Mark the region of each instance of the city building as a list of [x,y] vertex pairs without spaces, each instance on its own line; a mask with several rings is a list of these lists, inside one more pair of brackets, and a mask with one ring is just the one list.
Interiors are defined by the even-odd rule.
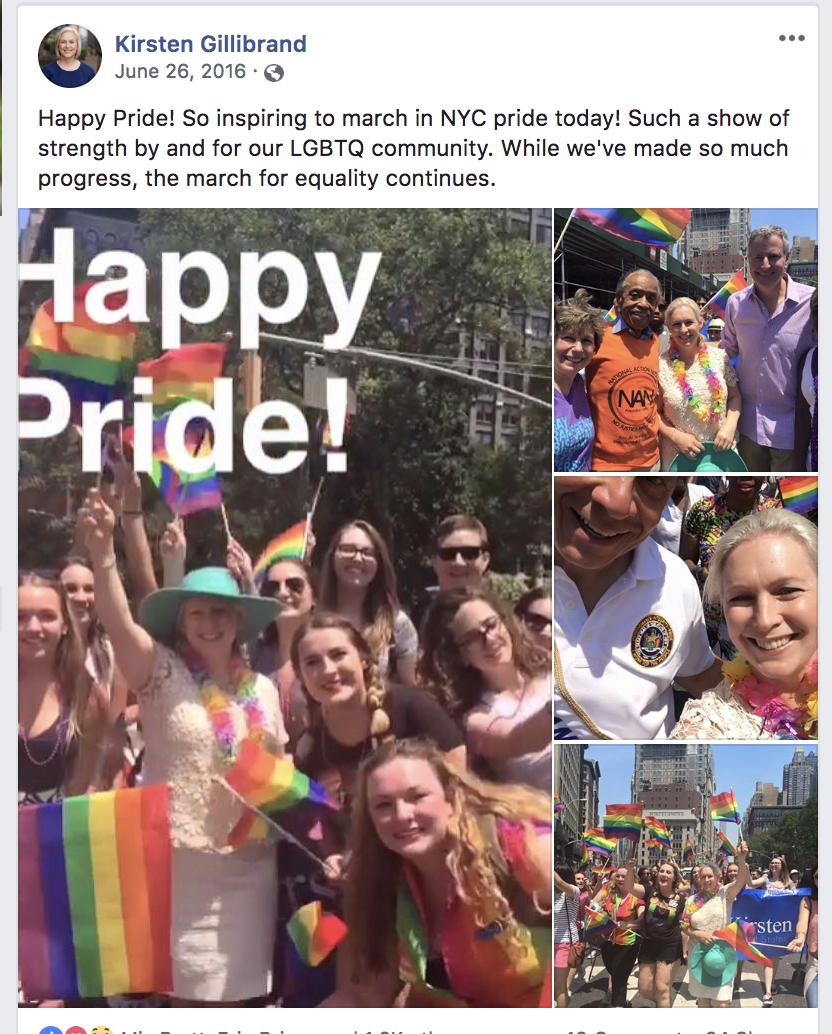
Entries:
[[781,800],[779,789],[771,783],[757,781],[755,791],[749,803],[749,806],[763,805],[768,806],[773,806],[785,802]]
[[782,803],[791,806],[802,806],[818,792],[818,756],[813,750],[807,754],[804,747],[796,747],[791,762],[783,766],[782,797]]
[[[684,864],[684,848],[688,841],[693,844],[696,859],[700,861],[712,858],[712,852],[704,847],[702,840],[702,824],[697,810],[690,808],[663,809],[645,805],[644,815],[656,818],[667,826],[671,841],[671,849],[678,864]],[[664,853],[660,848],[646,846],[644,835],[638,847],[637,865],[651,865],[659,861]]]
[[693,208],[691,212],[691,219],[679,243],[678,252],[691,268],[702,274],[712,275],[723,282],[738,269],[746,271],[747,242],[750,226],[750,208]]
[[582,762],[581,805],[583,816],[583,828],[587,829],[597,827],[600,819],[599,810],[599,788],[601,773],[598,761],[583,756]]
[[800,810],[800,806],[785,805],[781,804],[774,806],[757,805],[748,807],[743,822],[743,833],[746,840],[757,833],[764,832],[776,825],[783,818]]
[[794,235],[792,240],[790,257],[792,262],[817,262],[818,258],[818,248],[817,241],[810,237]]
[[586,748],[585,744],[555,742],[553,755],[554,789],[560,802],[565,806],[555,814],[553,837],[555,862],[573,862],[581,856],[579,843],[584,829],[583,821],[584,813],[581,803],[583,761]]

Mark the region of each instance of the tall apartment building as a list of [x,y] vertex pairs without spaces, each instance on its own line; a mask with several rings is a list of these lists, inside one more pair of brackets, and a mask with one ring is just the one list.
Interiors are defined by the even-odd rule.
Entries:
[[[511,312],[507,316],[516,332],[514,341],[502,340],[460,328],[460,359],[465,359],[465,369],[474,375],[531,394],[540,394],[533,390],[538,379],[532,380],[533,374],[551,379],[551,315],[549,306],[540,310]],[[496,447],[508,444],[522,433],[526,414],[521,400],[507,396],[495,397],[492,392],[484,392],[474,397],[469,416],[469,437],[476,443]],[[517,238],[526,239],[549,254],[552,242],[552,209],[511,209],[505,214]]]
[[818,756],[813,750],[807,754],[804,747],[797,747],[794,752],[792,760],[783,767],[782,795],[782,803],[791,806],[802,806],[813,796],[817,794],[818,788]]
[[792,241],[790,258],[792,262],[816,262],[818,258],[818,248],[817,241],[810,237],[798,235],[794,235]]
[[601,772],[598,760],[582,757],[581,805],[583,816],[583,829],[589,829],[597,826],[600,818],[599,811],[599,788]]
[[583,832],[584,811],[581,800],[583,760],[586,749],[585,744],[555,742],[553,755],[554,789],[565,808],[557,813],[554,834],[555,859],[565,859],[571,861],[580,854],[578,842]]
[[701,273],[727,277],[738,268],[745,269],[745,260],[750,223],[750,208],[693,208],[691,212],[691,219],[681,239],[680,254],[691,268]]

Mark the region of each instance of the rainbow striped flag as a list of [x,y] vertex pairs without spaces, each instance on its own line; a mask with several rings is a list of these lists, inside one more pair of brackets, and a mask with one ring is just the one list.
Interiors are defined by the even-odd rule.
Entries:
[[20,807],[18,814],[18,891],[19,973],[27,999],[93,998],[137,992],[168,992],[172,990],[170,949],[171,905],[171,851],[168,814],[168,786],[158,785],[68,798],[59,803]]
[[255,584],[259,586],[264,579],[269,568],[280,559],[292,558],[303,559],[307,534],[307,520],[303,519],[285,530],[273,538],[265,547],[253,568]]
[[[234,762],[225,774],[226,781],[248,804],[268,814],[278,814],[299,806],[321,809],[337,810],[338,806],[324,788],[297,769],[289,757],[278,757],[266,750],[260,742],[248,737],[243,742]],[[250,840],[265,839],[268,829],[267,823],[254,811],[248,809],[229,835],[228,844],[237,849]]]
[[592,937],[593,941],[603,939],[603,935],[607,935],[613,932],[615,928],[615,924],[609,913],[605,909],[597,907],[597,904],[591,903],[587,907],[585,914],[584,921],[585,930],[587,938]]
[[613,324],[617,321],[617,309],[615,303],[613,303],[609,310],[604,314],[603,319],[607,322]]
[[646,834],[646,846],[654,846],[665,850],[669,850],[671,846],[671,840],[669,830],[665,824],[653,816],[644,817],[644,823]]
[[738,922],[734,921],[726,927],[715,931],[712,936],[727,942],[742,959],[761,964],[768,967],[774,967],[774,961],[768,958],[748,941]]
[[312,901],[298,908],[287,922],[287,932],[295,951],[298,961],[305,966],[317,967],[323,962],[346,936],[347,928],[343,921],[335,914],[324,911],[320,901]]
[[721,849],[724,849],[724,852],[731,856],[737,856],[738,851],[730,839],[721,830],[717,830],[717,836],[721,844]]
[[171,349],[158,358],[144,361],[138,364],[138,375],[153,378],[154,388],[151,398],[155,412],[162,413],[185,401],[201,401],[212,404],[214,400],[214,379],[222,376],[222,371],[226,350],[226,345],[215,343],[184,344],[177,349]]
[[732,790],[710,797],[710,813],[712,821],[733,822],[739,824],[741,820],[736,800]]
[[780,477],[779,485],[783,506],[792,511],[803,514],[810,513],[818,509],[818,477],[798,476],[796,477]]
[[[178,469],[168,452],[165,437],[170,413],[165,413],[153,423],[152,441],[153,445],[152,466],[149,476],[162,497],[175,515],[186,516],[203,509],[217,508],[222,505],[221,487],[215,470],[212,466],[203,472],[191,474]],[[197,458],[207,458],[211,452],[210,434],[201,421],[192,421],[185,429],[184,442],[187,449]],[[135,432],[133,427],[123,429],[123,440],[133,446]]]
[[616,805],[608,805],[603,821],[604,836],[631,840],[638,843],[641,837],[643,804],[618,804]]
[[685,865],[693,866],[695,859],[694,847],[688,835],[686,837],[683,849],[683,861]]
[[587,209],[579,208],[574,210],[574,218],[587,222],[604,231],[621,238],[655,247],[669,247],[680,238],[691,217],[691,209]]
[[726,306],[729,299],[732,295],[748,286],[744,276],[741,270],[737,270],[733,275],[717,292],[709,301],[704,308],[709,308],[714,316],[724,319],[726,311]]
[[594,852],[609,858],[615,849],[616,844],[616,840],[605,838],[601,829],[595,828],[585,831],[582,843],[585,850]]
[[[61,323],[54,319],[54,299],[43,302],[34,315],[25,347],[28,354],[25,375],[46,376],[63,384],[76,408],[86,401],[103,404],[123,396],[134,372],[135,325],[125,319],[112,324],[99,324],[88,315],[86,309],[86,296],[96,282],[88,281],[77,285],[74,291],[74,312],[71,322]],[[105,308],[120,309],[126,303],[126,292],[117,292],[106,297]]]

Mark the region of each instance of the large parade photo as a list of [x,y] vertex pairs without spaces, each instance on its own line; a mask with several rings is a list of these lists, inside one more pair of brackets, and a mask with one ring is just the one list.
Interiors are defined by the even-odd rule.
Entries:
[[551,210],[30,210],[20,212],[19,350],[21,431],[19,484],[18,685],[19,1002],[21,1006],[265,1006],[552,1007]]
[[555,747],[555,803],[554,984],[557,1008],[817,1008],[819,971],[818,751],[789,743],[750,746],[676,743],[627,746],[562,744]]

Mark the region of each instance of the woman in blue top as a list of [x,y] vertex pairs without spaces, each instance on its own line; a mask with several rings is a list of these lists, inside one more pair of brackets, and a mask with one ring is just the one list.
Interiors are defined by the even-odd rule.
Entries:
[[577,472],[589,470],[594,436],[594,430],[583,379],[579,374],[585,369],[599,347],[604,333],[605,323],[600,311],[588,306],[589,296],[584,290],[579,290],[573,299],[555,306],[554,389],[554,472]]
[[49,81],[61,87],[72,88],[81,86],[93,79],[96,73],[91,66],[79,60],[82,49],[81,37],[75,29],[68,26],[59,32],[55,45],[57,60],[43,67],[42,72]]

